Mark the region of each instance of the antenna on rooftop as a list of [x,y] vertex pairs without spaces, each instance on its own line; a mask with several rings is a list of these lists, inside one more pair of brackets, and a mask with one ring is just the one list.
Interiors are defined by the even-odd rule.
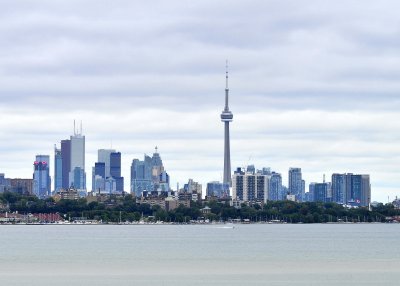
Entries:
[[76,123],[74,118],[74,135],[76,135]]

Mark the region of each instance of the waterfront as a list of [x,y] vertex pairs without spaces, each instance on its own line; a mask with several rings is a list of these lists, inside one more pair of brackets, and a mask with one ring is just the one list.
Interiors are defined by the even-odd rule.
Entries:
[[400,228],[397,224],[324,224],[302,225],[283,224],[273,225],[240,225],[230,228],[220,225],[95,225],[90,226],[74,225],[0,225],[1,248],[0,269],[0,285],[7,285],[157,285],[397,285],[397,273],[400,266],[400,250],[397,246]]

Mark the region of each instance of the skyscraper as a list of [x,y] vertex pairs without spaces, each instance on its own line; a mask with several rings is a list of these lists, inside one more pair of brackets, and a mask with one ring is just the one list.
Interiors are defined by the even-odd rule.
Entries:
[[55,147],[54,168],[54,191],[58,192],[63,187],[62,184],[63,183],[62,178],[63,178],[62,173],[62,153],[61,149],[57,149],[56,145]]
[[109,158],[110,166],[110,176],[115,178],[116,177],[121,177],[121,153],[119,152],[112,152],[110,155],[110,160]]
[[169,175],[165,171],[162,160],[158,152],[158,148],[155,146],[155,152],[152,157],[145,155],[143,161],[136,159],[132,160],[131,171],[131,190],[136,196],[140,197],[143,191],[147,191],[150,192],[169,189]]
[[249,202],[262,202],[266,203],[268,199],[268,193],[270,176],[261,174],[263,173],[246,172],[240,168],[239,168],[234,172],[232,184],[232,199]]
[[221,114],[221,121],[224,122],[225,133],[224,134],[224,172],[223,183],[231,185],[231,171],[230,148],[230,143],[229,124],[233,119],[233,115],[229,109],[229,99],[228,76],[228,67],[226,70],[226,77],[225,100],[225,107]]
[[332,174],[332,198],[334,202],[342,204],[351,204],[361,206],[368,206],[370,202],[371,196],[370,175],[355,175],[351,173],[346,174]]
[[305,192],[305,183],[302,179],[302,175],[301,168],[290,168],[289,171],[289,191],[291,195],[295,195],[296,197],[296,201],[301,201],[302,203]]
[[55,184],[56,191],[61,180],[61,187],[65,190],[73,186],[75,188],[80,191],[82,196],[86,191],[86,184],[85,161],[85,136],[82,135],[82,125],[78,134],[74,123],[74,135],[70,136],[70,139],[62,140],[61,143],[61,149],[62,150],[55,148],[55,163],[56,167],[55,176],[56,183]]
[[82,135],[82,129],[79,134],[75,131],[74,135],[70,137],[71,151],[71,162],[69,176],[69,180],[70,186],[74,186],[78,190],[82,191],[86,191],[86,184],[85,161],[85,136]]
[[328,183],[315,183],[313,187],[313,202],[327,202],[328,190]]
[[274,201],[283,200],[282,193],[282,178],[281,174],[273,172],[272,172],[270,176],[269,189],[268,200]]
[[62,140],[61,143],[61,147],[62,167],[62,187],[65,191],[66,190],[70,187],[69,178],[69,173],[71,169],[71,141],[69,140]]
[[140,197],[143,191],[153,191],[152,172],[152,160],[150,156],[145,155],[143,161],[136,159],[132,160],[131,171],[131,192],[135,194],[135,196]]
[[99,149],[98,152],[98,162],[101,162],[105,163],[105,176],[104,178],[110,177],[111,176],[110,171],[110,154],[117,151],[114,149]]
[[119,152],[112,152],[110,155],[110,175],[114,180],[115,178],[116,187],[115,192],[116,190],[119,194],[120,193],[124,191],[124,179],[121,175],[121,153]]
[[96,193],[100,193],[104,192],[105,188],[105,163],[103,162],[96,162],[95,165],[93,172],[92,181],[92,191]]
[[50,196],[51,192],[51,183],[49,167],[50,157],[47,155],[37,155],[34,163],[33,186],[33,192],[37,197],[42,199],[47,197]]
[[98,193],[104,192],[108,194],[115,193],[122,193],[124,190],[124,179],[121,175],[121,153],[117,152],[113,149],[98,149],[98,162],[95,163],[93,170],[92,179],[93,181],[92,186],[92,190]]

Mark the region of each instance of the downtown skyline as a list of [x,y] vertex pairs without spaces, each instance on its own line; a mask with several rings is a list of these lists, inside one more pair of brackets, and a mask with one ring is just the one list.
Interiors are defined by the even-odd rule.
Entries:
[[[183,5],[179,2],[161,3],[155,6],[118,1],[112,7],[102,4],[71,2],[55,5],[48,1],[39,2],[33,7],[27,2],[16,3],[4,1],[1,5],[1,32],[0,59],[1,67],[0,92],[2,119],[0,123],[0,172],[9,177],[31,178],[32,164],[37,154],[50,155],[53,169],[53,145],[72,134],[72,123],[74,119],[83,121],[83,132],[86,137],[86,173],[90,173],[99,149],[115,148],[122,153],[122,175],[128,179],[132,158],[143,158],[143,153],[152,154],[156,145],[171,176],[171,187],[187,182],[190,177],[203,184],[216,180],[223,181],[223,129],[219,116],[224,103],[224,86],[225,58],[230,60],[230,107],[235,113],[235,121],[230,125],[232,170],[251,164],[261,167],[269,167],[283,176],[285,186],[289,167],[301,167],[306,183],[322,181],[323,174],[352,172],[371,174],[372,199],[385,202],[400,193],[400,179],[397,174],[400,156],[399,97],[398,71],[400,64],[397,31],[400,21],[395,13],[398,4],[392,0],[378,4],[368,0],[361,8],[357,1],[349,1],[345,8],[333,3],[284,1],[280,3],[269,1],[254,1],[252,6],[240,1],[194,3]],[[88,175],[87,186],[92,186]]]

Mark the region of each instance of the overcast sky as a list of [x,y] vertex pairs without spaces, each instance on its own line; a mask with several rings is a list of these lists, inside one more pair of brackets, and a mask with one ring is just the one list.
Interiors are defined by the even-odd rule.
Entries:
[[53,176],[54,145],[73,134],[73,120],[83,121],[83,132],[86,137],[86,157],[87,187],[91,190],[91,169],[97,158],[97,149],[112,147],[122,152],[125,189],[129,189],[131,160],[153,152],[156,144],[175,189],[177,181],[182,185],[190,178],[203,183],[203,192],[207,181],[223,179],[223,125],[219,117],[224,106],[225,60],[229,60],[230,108],[234,115],[231,131],[231,147],[232,169],[254,163],[256,168],[269,167],[282,174],[286,186],[289,167],[302,167],[307,189],[310,182],[321,182],[324,174],[352,172],[371,174],[372,200],[386,201],[400,194],[400,114],[400,3],[396,1],[297,1],[181,1],[0,1],[0,172],[9,177],[32,177],[35,154],[51,154],[51,172]]

